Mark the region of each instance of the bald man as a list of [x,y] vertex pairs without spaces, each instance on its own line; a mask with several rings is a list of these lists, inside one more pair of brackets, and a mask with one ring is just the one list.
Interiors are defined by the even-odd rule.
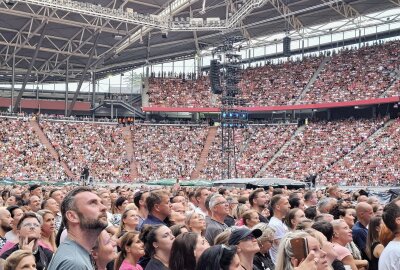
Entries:
[[352,229],[353,240],[361,252],[364,259],[365,259],[366,255],[364,251],[366,246],[366,242],[368,233],[368,226],[370,221],[373,216],[373,209],[371,205],[365,202],[361,202],[357,204],[356,209],[356,213],[358,221],[355,223]]
[[11,224],[13,220],[9,211],[4,207],[0,207],[0,249],[3,247],[6,242],[5,234],[12,229]]

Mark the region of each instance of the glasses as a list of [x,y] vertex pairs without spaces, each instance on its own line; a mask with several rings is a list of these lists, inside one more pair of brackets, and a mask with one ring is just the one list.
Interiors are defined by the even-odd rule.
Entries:
[[36,223],[24,223],[26,224],[22,224],[22,227],[28,228],[26,227],[33,228],[40,228],[41,226],[40,224]]
[[215,204],[215,206],[220,205],[228,205],[230,204],[226,201],[221,201],[223,202],[219,202]]
[[251,234],[247,236],[242,239],[241,241],[250,241],[255,239],[254,235]]

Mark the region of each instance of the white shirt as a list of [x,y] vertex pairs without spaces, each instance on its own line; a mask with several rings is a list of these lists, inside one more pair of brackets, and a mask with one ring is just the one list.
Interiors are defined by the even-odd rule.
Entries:
[[[274,240],[279,240],[283,238],[289,231],[288,227],[280,220],[273,216],[270,220],[268,224],[268,226],[274,229],[275,229],[275,231]],[[269,253],[274,264],[276,264],[276,258],[278,251],[279,244],[277,244],[274,242],[274,243],[269,251]]]
[[400,241],[393,240],[385,247],[379,259],[379,270],[398,270],[400,266]]

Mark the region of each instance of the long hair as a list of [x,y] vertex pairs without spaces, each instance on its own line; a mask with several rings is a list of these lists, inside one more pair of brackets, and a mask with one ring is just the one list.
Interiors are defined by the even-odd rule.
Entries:
[[290,241],[292,239],[297,238],[308,237],[309,235],[308,233],[301,231],[294,231],[286,234],[286,235],[282,240],[279,246],[278,252],[276,257],[277,259],[275,267],[275,270],[293,270],[294,268],[291,262],[291,258],[295,256],[294,255]]
[[294,208],[290,210],[287,215],[285,219],[284,220],[285,224],[292,230],[296,228],[293,227],[293,225],[291,221],[294,219],[297,212],[297,211],[301,210],[298,208]]
[[200,257],[196,266],[196,270],[228,270],[231,263],[234,257],[237,253],[237,246],[214,245],[204,251]]
[[126,232],[121,238],[121,242],[120,246],[121,250],[119,253],[114,265],[114,270],[119,270],[122,264],[122,263],[127,256],[126,247],[131,245],[133,243],[134,239],[136,236],[139,237],[139,232],[135,232],[137,231],[133,232]]
[[116,234],[119,237],[121,237],[123,233],[124,229],[125,231],[124,223],[124,219],[126,219],[128,214],[132,209],[129,209],[125,210],[121,216],[120,224],[118,230]]
[[366,243],[365,252],[369,259],[371,260],[373,252],[372,247],[373,244],[375,243],[379,243],[379,233],[377,229],[377,227],[379,227],[382,222],[382,218],[380,217],[375,217],[371,218],[368,228],[368,231]]
[[195,248],[197,243],[198,236],[199,234],[191,232],[187,232],[179,235],[176,237],[172,245],[171,251],[169,259],[169,270],[194,270],[196,266],[196,259],[194,253]]
[[[57,248],[56,242],[55,240],[56,236],[56,232],[55,231],[49,235],[49,241],[53,249],[53,252],[55,252]],[[43,223],[45,222],[45,217],[47,214],[51,214],[54,218],[56,216],[50,211],[46,209],[42,209],[37,212],[42,218],[43,219]],[[43,226],[43,224],[41,225]]]
[[141,232],[139,237],[140,239],[144,244],[145,250],[145,254],[146,256],[151,257],[155,254],[155,249],[153,245],[153,243],[157,242],[156,236],[157,230],[162,227],[166,225],[157,224],[159,225],[145,225]]

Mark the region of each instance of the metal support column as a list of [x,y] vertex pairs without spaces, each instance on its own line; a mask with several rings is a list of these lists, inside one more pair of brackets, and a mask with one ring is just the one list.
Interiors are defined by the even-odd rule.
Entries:
[[79,81],[76,92],[74,94],[73,99],[70,105],[68,112],[68,116],[71,116],[73,109],[75,105],[76,101],[81,89],[84,79],[89,68],[91,64],[91,61],[94,55],[95,49],[97,45],[98,40],[100,33],[100,32],[95,35],[94,40],[90,54],[85,67],[81,75],[80,81]]
[[26,74],[22,85],[15,102],[14,104],[13,111],[17,111],[21,101],[23,93],[26,87],[26,85],[28,81],[32,70],[36,60],[38,53],[43,41],[45,35],[45,31],[47,27],[48,23],[46,22],[44,22],[44,26],[43,26],[39,41],[38,42],[36,46],[35,51],[32,58]]
[[[95,71],[92,71],[92,101],[91,99],[92,106],[91,104],[92,109],[95,108],[95,103],[96,93],[95,95],[96,87],[96,75]],[[95,112],[93,109],[92,114],[93,121],[95,118]]]
[[13,109],[14,99],[15,82],[15,48],[14,51],[12,58],[13,56],[12,61],[13,59],[12,64],[12,80],[11,84],[12,82],[11,89],[11,98],[10,111],[11,113]]
[[67,117],[68,111],[68,98],[69,82],[69,60],[67,60],[66,74],[66,78],[65,93],[65,117]]

